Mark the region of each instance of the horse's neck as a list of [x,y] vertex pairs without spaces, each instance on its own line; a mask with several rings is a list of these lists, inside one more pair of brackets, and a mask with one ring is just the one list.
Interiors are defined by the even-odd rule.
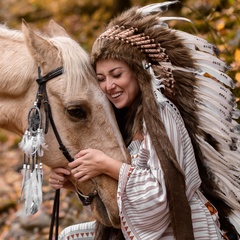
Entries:
[[10,41],[0,37],[0,82],[0,127],[10,131],[18,134],[22,134],[25,123],[26,125],[27,112],[29,108],[33,103],[36,92],[37,87],[35,81],[37,74],[37,66],[33,61],[24,43],[20,41]]

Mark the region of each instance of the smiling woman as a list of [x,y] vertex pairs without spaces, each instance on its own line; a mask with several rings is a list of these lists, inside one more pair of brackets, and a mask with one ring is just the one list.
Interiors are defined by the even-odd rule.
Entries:
[[96,68],[96,72],[98,80],[100,87],[107,97],[114,105],[115,107],[120,109],[122,108],[131,106],[135,99],[140,93],[140,89],[134,72],[132,72],[127,64],[121,61],[109,59],[99,61]]

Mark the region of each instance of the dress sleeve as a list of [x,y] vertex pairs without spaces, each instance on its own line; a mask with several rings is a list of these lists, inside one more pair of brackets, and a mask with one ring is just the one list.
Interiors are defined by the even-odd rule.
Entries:
[[[134,168],[129,175],[129,171],[130,166],[126,164],[122,165],[119,175],[118,196],[118,202],[119,210],[122,226],[122,230],[127,240],[132,238],[129,237],[133,236],[137,239],[158,239],[163,235],[170,225],[170,217],[165,183],[162,169],[161,168],[160,162],[152,145],[150,137],[147,132],[142,143],[138,152],[138,158],[134,167]],[[166,104],[165,106],[159,108],[160,115],[165,126],[169,138],[176,152],[178,162],[185,173],[185,168],[188,164],[185,163],[184,141],[186,141],[184,129],[182,127],[183,123],[181,118],[171,105]],[[191,148],[190,152],[194,152]],[[188,160],[194,160],[194,155],[193,154],[193,159]]]

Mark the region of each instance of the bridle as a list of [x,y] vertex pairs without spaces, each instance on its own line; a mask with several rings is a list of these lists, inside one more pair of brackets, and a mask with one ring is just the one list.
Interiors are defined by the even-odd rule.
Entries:
[[[50,80],[63,74],[63,67],[59,67],[43,76],[41,76],[41,69],[42,68],[38,67],[38,79],[37,77],[36,81],[38,84],[38,91],[36,97],[37,108],[41,109],[42,102],[43,103],[45,115],[45,134],[47,134],[49,126],[49,120],[52,127],[54,133],[59,145],[59,148],[62,152],[66,159],[71,163],[74,159],[70,154],[67,149],[63,143],[59,134],[52,115],[51,108],[48,98],[46,87],[46,83]],[[56,240],[58,239],[59,213],[59,205],[60,193],[60,189],[57,189],[55,195],[53,207],[53,211],[49,235],[49,240],[52,240],[53,231],[55,219],[56,219],[56,223],[55,238]],[[90,192],[89,195],[84,195],[78,190],[77,192],[78,196],[82,203],[86,206],[91,204],[93,200],[94,196],[96,196],[98,191],[94,190],[91,194]]]

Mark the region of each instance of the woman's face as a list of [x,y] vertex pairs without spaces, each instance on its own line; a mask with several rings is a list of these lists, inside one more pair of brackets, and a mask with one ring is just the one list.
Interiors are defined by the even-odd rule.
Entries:
[[137,81],[134,74],[130,69],[126,63],[119,60],[107,59],[97,61],[96,66],[96,72],[98,80],[100,87],[110,101],[114,104],[116,108],[120,109],[122,108],[131,106],[135,99],[140,93],[140,89]]

